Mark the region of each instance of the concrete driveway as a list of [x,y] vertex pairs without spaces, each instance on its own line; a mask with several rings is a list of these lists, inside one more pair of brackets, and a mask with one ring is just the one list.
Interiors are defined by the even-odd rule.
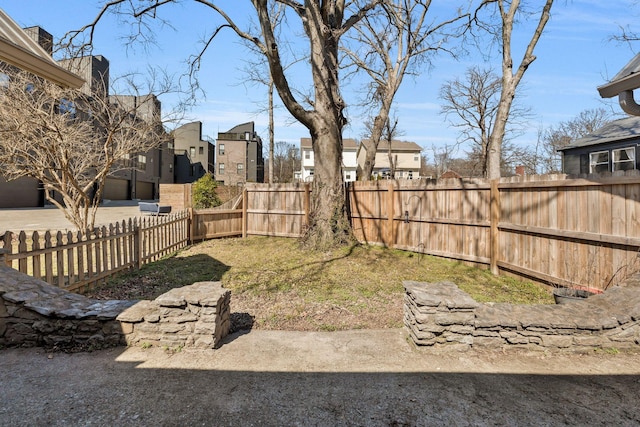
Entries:
[[[41,231],[52,230],[59,231],[74,230],[73,226],[64,216],[62,211],[52,206],[40,208],[32,208],[0,209],[0,236],[6,231],[18,232],[23,230],[26,231]],[[96,225],[103,225],[141,215],[138,208],[137,201],[108,201],[99,207],[96,217]]]

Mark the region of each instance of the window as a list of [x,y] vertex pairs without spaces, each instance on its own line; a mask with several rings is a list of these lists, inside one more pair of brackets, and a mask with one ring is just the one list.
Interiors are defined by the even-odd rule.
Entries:
[[305,159],[308,160],[310,159],[310,152],[309,150],[305,150]]
[[589,169],[590,173],[598,173],[605,172],[609,171],[609,151],[601,151],[599,152],[594,152],[589,154],[590,164]]
[[414,161],[417,162],[421,159],[420,158],[418,154],[415,154],[414,157]]
[[147,160],[146,155],[138,155],[138,168],[141,170],[146,170],[146,166]]
[[199,154],[202,155],[204,154],[204,147],[199,147]]
[[218,166],[218,173],[221,175],[225,174],[224,173],[225,167],[224,163],[220,163]]
[[613,156],[612,169],[614,171],[620,171],[631,170],[635,169],[635,147],[627,147],[629,148],[618,149],[612,150],[612,158]]
[[167,143],[167,147],[168,149],[172,149],[174,148],[174,144],[172,141]]
[[346,178],[345,176],[346,181],[350,181],[351,179],[351,175],[350,173],[346,173]]
[[242,163],[238,163],[237,166],[237,172],[238,174],[242,174],[244,170],[244,165]]
[[224,155],[225,153],[225,144],[219,144],[219,153],[220,155]]
[[195,156],[196,152],[196,147],[190,147],[190,156],[193,157]]
[[73,101],[62,98],[59,102],[58,107],[58,113],[63,115],[66,114],[71,118],[75,118],[76,116],[76,109],[75,104]]

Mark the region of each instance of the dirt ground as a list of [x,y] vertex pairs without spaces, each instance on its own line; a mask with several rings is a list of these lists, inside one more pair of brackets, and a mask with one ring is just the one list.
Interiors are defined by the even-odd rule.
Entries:
[[330,332],[292,332],[255,330],[230,337],[220,349],[202,351],[153,348],[120,348],[89,353],[48,353],[41,349],[0,349],[0,426],[196,426],[424,426],[431,425],[482,426],[505,425],[601,425],[634,426],[640,424],[640,353],[613,352],[584,355],[513,351],[458,352],[417,349],[408,341],[403,329]]

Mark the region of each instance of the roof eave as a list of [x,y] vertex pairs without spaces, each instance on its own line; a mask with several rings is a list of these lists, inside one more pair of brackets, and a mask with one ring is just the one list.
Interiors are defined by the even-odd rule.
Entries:
[[621,93],[626,91],[633,90],[640,88],[640,73],[635,73],[627,76],[621,79],[619,79],[598,87],[597,89],[599,93],[602,98],[609,98],[617,96]]
[[40,57],[4,39],[0,38],[0,56],[4,61],[25,71],[35,74],[61,86],[75,88],[79,88],[84,84],[84,80],[78,76],[52,62],[47,61]]

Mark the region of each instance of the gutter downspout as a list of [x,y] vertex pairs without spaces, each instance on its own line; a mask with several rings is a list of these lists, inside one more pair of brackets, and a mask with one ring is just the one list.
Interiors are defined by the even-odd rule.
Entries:
[[636,116],[640,116],[640,105],[634,100],[633,90],[627,90],[619,93],[619,104],[624,112],[631,115]]

